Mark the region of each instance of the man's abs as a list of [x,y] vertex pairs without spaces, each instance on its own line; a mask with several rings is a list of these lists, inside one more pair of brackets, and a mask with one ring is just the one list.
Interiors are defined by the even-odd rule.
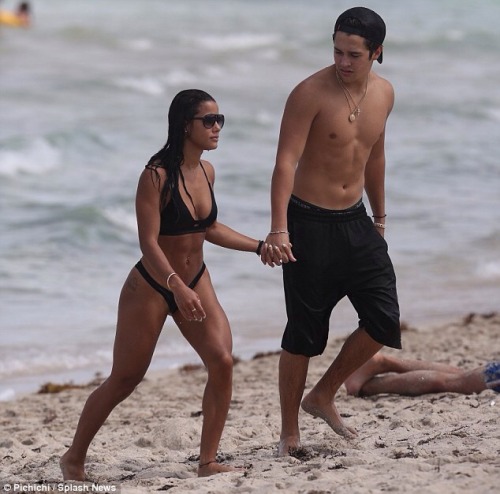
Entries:
[[327,209],[339,210],[346,209],[355,204],[359,201],[363,194],[364,180],[364,173],[358,173],[352,174],[348,173],[334,177],[329,173],[312,166],[307,166],[300,164],[296,171],[293,190],[293,194],[303,200],[321,207]]

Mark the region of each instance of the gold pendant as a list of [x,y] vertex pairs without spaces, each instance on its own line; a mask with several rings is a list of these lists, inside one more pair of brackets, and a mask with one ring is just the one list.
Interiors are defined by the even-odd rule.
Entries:
[[355,108],[349,116],[349,120],[351,123],[354,122],[361,112],[362,111],[358,108]]

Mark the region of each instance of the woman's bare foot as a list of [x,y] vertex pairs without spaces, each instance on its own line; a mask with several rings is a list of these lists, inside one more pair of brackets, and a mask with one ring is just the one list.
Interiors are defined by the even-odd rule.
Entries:
[[315,417],[318,417],[325,421],[332,429],[337,434],[347,439],[354,439],[357,435],[355,429],[346,426],[342,420],[333,402],[326,404],[322,404],[314,400],[310,392],[302,401],[301,406],[304,411]]
[[300,442],[300,438],[295,436],[288,436],[290,437],[281,438],[278,447],[278,456],[282,457],[290,455],[295,451],[301,448]]
[[236,472],[241,471],[242,473],[245,469],[241,467],[231,467],[231,466],[218,463],[216,460],[214,460],[209,462],[199,465],[198,470],[198,477],[206,477],[217,474],[221,473],[230,472]]
[[84,466],[77,463],[71,461],[69,457],[69,450],[61,457],[60,462],[60,466],[63,476],[63,480],[85,481],[86,477],[85,473]]

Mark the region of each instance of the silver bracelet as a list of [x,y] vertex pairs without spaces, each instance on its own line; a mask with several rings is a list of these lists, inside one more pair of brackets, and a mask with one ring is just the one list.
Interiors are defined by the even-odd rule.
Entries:
[[381,223],[374,222],[374,226],[379,228],[384,229],[386,228],[386,225]]
[[169,274],[166,281],[166,285],[169,291],[173,291],[172,290],[169,283],[170,283],[170,279],[175,275],[177,275],[178,276],[176,272],[173,272]]

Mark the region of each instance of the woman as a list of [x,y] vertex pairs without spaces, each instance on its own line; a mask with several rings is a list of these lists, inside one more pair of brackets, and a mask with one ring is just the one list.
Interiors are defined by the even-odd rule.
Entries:
[[183,91],[176,95],[170,106],[167,144],[150,159],[140,177],[136,197],[137,222],[142,258],[131,271],[121,291],[111,375],[89,397],[82,412],[72,445],[60,460],[64,480],[85,480],[84,462],[90,443],[114,407],[131,394],[143,378],[148,368],[159,336],[167,316],[171,315],[184,336],[201,358],[209,373],[202,404],[203,418],[198,475],[207,476],[233,469],[216,462],[217,449],[228,412],[232,390],[232,337],[227,317],[218,301],[203,259],[203,240],[231,249],[260,253],[263,243],[243,235],[216,221],[217,209],[213,193],[214,169],[210,162],[200,159],[203,151],[216,149],[224,120],[214,99],[204,91],[192,89]]

